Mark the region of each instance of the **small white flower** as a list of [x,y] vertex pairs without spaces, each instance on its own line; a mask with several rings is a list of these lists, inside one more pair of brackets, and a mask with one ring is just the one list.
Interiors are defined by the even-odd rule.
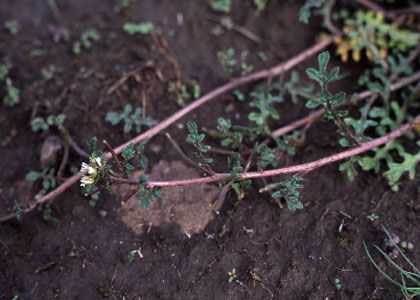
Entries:
[[100,168],[102,168],[102,164],[101,159],[100,157],[97,157],[95,161],[96,161],[97,166]]
[[80,184],[82,187],[86,187],[84,186],[92,184],[94,183],[94,179],[88,176],[83,176],[80,181],[82,183]]
[[82,162],[82,165],[80,171],[81,172],[85,174],[89,173],[89,168],[90,168],[89,164],[88,164],[84,162]]

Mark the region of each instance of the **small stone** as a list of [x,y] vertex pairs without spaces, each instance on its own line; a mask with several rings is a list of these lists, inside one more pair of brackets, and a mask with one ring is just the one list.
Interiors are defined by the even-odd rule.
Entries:
[[176,125],[178,129],[182,130],[183,128],[184,130],[184,124],[182,123],[177,123],[177,125]]
[[385,240],[385,246],[389,248],[394,248],[400,241],[400,240],[399,236],[393,233],[391,233]]
[[102,218],[105,218],[107,216],[108,212],[105,210],[101,210],[100,209],[99,214]]
[[56,163],[58,154],[62,147],[63,146],[60,138],[56,136],[48,136],[44,141],[42,146],[40,158],[42,167],[44,168],[50,166],[54,165]]

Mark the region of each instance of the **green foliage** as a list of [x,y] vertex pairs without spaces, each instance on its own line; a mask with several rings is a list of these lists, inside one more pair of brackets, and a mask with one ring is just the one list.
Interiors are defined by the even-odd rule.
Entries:
[[341,56],[342,61],[347,61],[350,52],[354,61],[360,61],[362,51],[365,51],[367,58],[376,61],[384,60],[390,53],[400,51],[404,52],[418,45],[420,41],[420,33],[404,29],[400,29],[396,23],[387,23],[383,15],[372,11],[357,11],[353,17],[345,17],[344,20],[345,25],[343,29],[344,36],[336,38],[335,42],[337,46],[336,53]]
[[150,203],[156,198],[158,198],[162,196],[162,190],[160,189],[149,188],[147,185],[147,179],[144,175],[140,175],[139,178],[139,184],[137,197],[138,199],[141,203],[143,209],[147,209],[150,207]]
[[[420,152],[414,155],[404,152],[406,153],[400,153],[404,160],[401,163],[391,162],[388,164],[389,170],[384,173],[384,175],[393,190],[396,191],[399,189],[397,183],[400,179],[404,173],[408,172],[409,176],[409,179],[413,180],[415,176],[417,163],[420,161]],[[420,141],[417,145],[420,146]]]
[[[399,279],[395,279],[383,269],[383,267],[374,260],[371,253],[368,249],[366,243],[363,243],[366,254],[369,260],[380,274],[388,281],[398,287],[401,291],[405,299],[413,299],[420,295],[420,271],[398,246],[397,244],[394,244],[394,247],[403,258],[403,263],[407,265],[406,269],[402,264],[400,265],[395,262],[378,246],[374,245],[375,250],[383,257],[387,264],[397,272],[399,276]],[[392,239],[392,237],[384,227],[384,231],[385,231],[389,239]]]
[[45,168],[42,172],[32,171],[28,172],[26,175],[25,180],[32,182],[37,181],[35,180],[41,179],[42,181],[42,186],[45,191],[47,191],[51,189],[54,189],[57,185],[57,181],[55,175],[55,169],[53,168]]
[[20,222],[22,218],[22,209],[20,204],[16,202],[15,201],[11,209],[13,214],[16,216],[17,221],[19,221]]
[[63,124],[65,119],[65,114],[61,114],[57,115],[50,115],[45,118],[43,117],[38,117],[34,118],[31,122],[31,127],[32,131],[36,132],[39,131],[47,131],[53,126],[57,126],[57,127]]
[[123,30],[129,34],[132,35],[139,33],[146,35],[150,34],[154,28],[154,26],[152,22],[147,22],[135,23],[126,22],[123,26]]
[[133,143],[131,143],[125,148],[121,151],[121,156],[123,159],[123,166],[122,164],[123,170],[124,172],[127,177],[131,176],[131,175],[135,169],[135,166],[130,163],[129,161],[130,161],[134,158],[135,154],[135,147]]
[[337,290],[341,290],[342,286],[341,282],[339,278],[335,278],[334,283]]
[[108,112],[106,116],[105,120],[115,126],[122,121],[124,122],[123,133],[127,133],[131,132],[134,127],[136,133],[140,133],[143,125],[148,127],[152,126],[154,122],[150,117],[145,117],[144,123],[141,116],[142,112],[141,107],[138,107],[133,111],[131,104],[126,104],[123,112]]
[[298,102],[299,97],[308,98],[309,94],[313,90],[313,86],[298,86],[300,78],[298,72],[292,72],[291,77],[289,81],[284,81],[282,76],[279,81],[271,83],[270,85],[264,84],[258,86],[256,90],[251,93],[252,100],[249,105],[258,109],[258,112],[251,112],[248,116],[248,120],[255,122],[262,132],[269,133],[270,131],[268,124],[269,119],[279,120],[280,118],[279,113],[272,107],[276,103],[281,103],[285,101],[286,95],[289,95],[294,104]]
[[72,50],[75,55],[80,55],[83,49],[89,49],[93,46],[93,42],[95,42],[99,41],[101,37],[97,30],[93,28],[89,28],[89,29],[83,32],[79,41],[74,42]]
[[311,11],[312,9],[321,8],[325,1],[326,0],[306,0],[304,5],[300,8],[299,13],[299,21],[304,22],[302,23],[308,24],[309,20],[309,19],[311,16]]
[[231,155],[228,159],[228,168],[229,166],[231,176],[234,180],[239,178],[241,173],[243,172],[243,167],[241,166],[240,159],[240,154],[235,152],[231,154]]
[[309,68],[305,71],[310,79],[317,81],[320,86],[321,90],[317,98],[310,99],[306,105],[307,108],[312,109],[322,106],[325,110],[324,119],[333,121],[337,125],[339,133],[347,140],[347,144],[353,143],[358,144],[359,137],[355,136],[350,127],[343,119],[348,113],[347,111],[335,109],[335,106],[341,104],[345,101],[346,95],[343,91],[336,94],[331,94],[328,90],[328,84],[339,79],[339,67],[334,67],[329,73],[326,68],[331,55],[326,51],[318,54],[318,59],[319,69]]
[[253,66],[244,62],[242,62],[240,66],[241,68],[241,76],[244,76],[252,72],[253,68]]
[[281,188],[272,193],[271,197],[277,200],[283,198],[286,202],[288,209],[293,211],[297,209],[303,209],[303,204],[299,201],[300,195],[300,189],[304,186],[298,182],[300,182],[304,179],[296,175],[287,179],[277,184]]
[[194,122],[188,122],[187,125],[188,134],[186,139],[187,143],[192,144],[196,150],[193,155],[200,160],[200,164],[206,167],[213,162],[212,158],[207,157],[207,155],[211,148],[209,145],[205,145],[203,142],[205,138],[205,134],[203,133],[199,133],[197,124]]
[[217,12],[228,13],[230,13],[231,9],[231,0],[210,0],[209,2],[212,9]]
[[234,58],[235,54],[235,50],[232,48],[228,48],[225,52],[221,51],[217,53],[217,57],[219,62],[222,66],[224,71],[227,76],[231,76],[233,72],[233,68],[237,63],[237,62]]
[[266,5],[268,0],[253,0],[253,4],[255,5],[257,10],[256,13],[259,14],[266,8]]
[[177,94],[178,91],[178,95],[177,103],[182,106],[185,106],[186,102],[190,100],[197,99],[201,96],[201,88],[199,84],[194,80],[189,81],[191,82],[186,83],[182,83],[179,90],[178,90],[176,82],[170,82],[168,86],[168,92]]
[[12,68],[12,64],[8,61],[7,60],[1,64],[0,65],[0,81],[4,82],[5,91],[6,91],[5,95],[3,98],[3,103],[8,106],[13,106],[19,103],[20,101],[20,90],[16,87],[14,85],[12,80],[9,75],[10,69]]
[[221,144],[223,147],[227,147],[232,149],[236,149],[245,142],[245,138],[252,142],[260,133],[258,128],[251,128],[237,125],[233,125],[229,119],[225,119],[220,116],[217,120],[217,128],[218,132],[216,133],[210,131],[210,134],[215,136],[221,139]]
[[114,7],[114,12],[118,14],[122,12],[124,10],[128,9],[130,6],[135,0],[120,0]]
[[4,27],[10,34],[15,35],[18,33],[19,29],[19,23],[15,20],[6,20],[4,23]]
[[[372,149],[373,155],[354,156],[348,161],[340,165],[340,170],[346,173],[348,178],[352,181],[356,174],[356,164],[364,171],[372,171],[378,174],[381,173],[394,191],[398,191],[398,182],[405,173],[408,173],[410,179],[414,179],[415,175],[415,167],[419,160],[420,154],[411,154],[407,152],[402,144],[397,140],[392,140],[383,146]],[[360,109],[361,115],[366,114],[367,118],[357,120],[350,118],[345,119],[346,123],[353,127],[358,134],[365,140],[370,140],[371,138],[365,135],[365,129],[372,128],[377,136],[383,136],[398,128],[404,123],[410,121],[410,117],[400,105],[395,101],[390,102],[390,111],[385,107],[376,107],[372,108],[367,112],[366,106]],[[380,170],[384,165],[385,171]],[[407,134],[413,138],[413,134]]]
[[59,220],[52,215],[52,208],[51,210],[50,204],[45,204],[43,207],[42,214],[42,218],[44,222],[49,223],[55,223],[55,224],[59,223]]

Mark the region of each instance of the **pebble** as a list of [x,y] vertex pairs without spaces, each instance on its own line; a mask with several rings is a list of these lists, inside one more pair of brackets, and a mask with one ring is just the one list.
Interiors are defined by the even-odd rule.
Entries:
[[100,209],[99,214],[102,218],[105,218],[107,216],[108,212],[105,210],[101,210]]
[[62,147],[63,146],[60,138],[56,136],[48,136],[44,141],[42,145],[40,157],[40,159],[42,167],[47,167],[55,164],[56,163],[58,154]]

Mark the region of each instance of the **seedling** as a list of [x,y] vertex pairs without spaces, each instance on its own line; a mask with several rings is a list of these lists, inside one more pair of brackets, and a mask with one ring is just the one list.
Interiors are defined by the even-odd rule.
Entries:
[[375,222],[374,221],[379,219],[379,216],[374,213],[372,213],[368,215],[367,217],[371,222]]
[[6,92],[3,98],[3,103],[8,106],[13,106],[19,103],[20,101],[20,90],[16,87],[13,84],[12,80],[9,75],[10,75],[9,72],[12,67],[12,64],[8,61],[3,62],[5,63],[0,64],[0,82],[2,82],[5,84],[5,88]]
[[236,64],[237,63],[235,59],[234,58],[235,54],[235,50],[232,48],[230,48],[223,52],[222,51],[217,53],[217,57],[219,62],[222,66],[224,71],[227,76],[231,76],[233,72],[233,68]]
[[153,125],[154,121],[150,117],[146,117],[144,121],[142,119],[141,114],[142,116],[142,111],[140,107],[138,107],[133,111],[131,104],[126,104],[123,112],[108,112],[106,116],[105,120],[115,126],[116,125],[122,122],[124,123],[123,132],[128,133],[134,129],[136,133],[140,133],[143,126],[149,127]]
[[341,290],[342,287],[341,282],[339,278],[335,278],[334,283],[337,290]]
[[236,269],[234,268],[230,271],[228,271],[228,283],[234,283],[238,284],[242,286],[243,284],[238,278],[236,271]]
[[231,0],[210,0],[210,5],[213,10],[217,12],[228,13],[230,13],[231,9]]
[[15,35],[18,33],[19,29],[19,23],[15,20],[6,20],[4,23],[4,28],[9,31],[10,34]]
[[135,0],[120,0],[114,7],[114,12],[118,14],[124,10],[128,9],[130,6]]
[[400,244],[401,248],[408,250],[413,250],[414,248],[414,247],[413,243],[405,241],[402,241]]
[[31,127],[32,131],[36,132],[39,131],[47,131],[51,128],[49,127],[55,126],[59,127],[63,124],[65,119],[65,115],[64,114],[61,114],[57,115],[50,115],[44,118],[45,117],[38,117],[34,118],[31,122]]
[[54,189],[57,185],[57,181],[55,175],[55,169],[53,168],[45,168],[44,170],[40,172],[36,171],[31,171],[27,173],[25,178],[27,181],[34,182],[41,178],[42,181],[42,186],[45,191],[47,191],[51,189]]
[[154,26],[152,22],[151,22],[131,23],[127,22],[123,24],[123,30],[129,34],[132,35],[139,33],[146,35],[150,34],[154,28]]
[[93,28],[91,28],[82,33],[80,40],[77,41],[73,43],[73,47],[72,49],[74,54],[76,55],[80,55],[83,49],[89,50],[93,45],[93,42],[95,42],[99,41],[101,37],[97,30]]
[[42,213],[42,219],[47,223],[55,223],[55,224],[59,223],[59,220],[56,218],[52,216],[52,210],[50,206],[50,204],[45,204],[47,205],[44,205]]

